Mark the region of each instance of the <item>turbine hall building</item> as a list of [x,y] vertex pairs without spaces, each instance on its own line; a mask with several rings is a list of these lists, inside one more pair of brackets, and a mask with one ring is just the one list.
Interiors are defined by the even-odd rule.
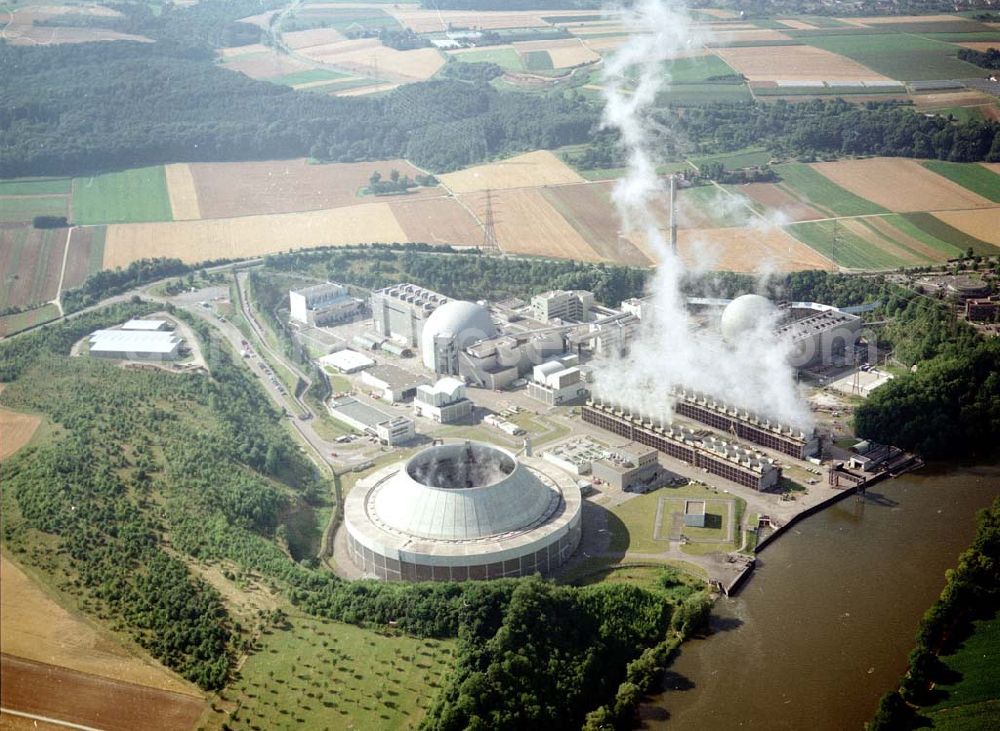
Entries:
[[350,560],[367,575],[387,581],[476,580],[550,573],[568,559],[579,545],[582,529],[582,496],[574,480],[551,469],[544,461],[529,457],[517,457],[503,449],[483,443],[467,441],[428,447],[405,461],[392,464],[358,482],[345,499],[344,516]]
[[691,430],[681,426],[647,419],[615,405],[589,400],[582,409],[582,417],[584,421],[659,451],[711,473],[758,491],[765,491],[776,488],[781,478],[781,469],[770,460],[739,445],[711,436],[703,438]]
[[387,287],[372,293],[370,302],[375,331],[380,336],[393,339],[410,347],[419,346],[424,323],[438,307],[450,301],[448,297],[411,283],[405,283]]
[[324,325],[343,321],[350,318],[361,309],[364,302],[348,295],[346,287],[336,283],[325,283],[289,291],[290,319],[306,325]]

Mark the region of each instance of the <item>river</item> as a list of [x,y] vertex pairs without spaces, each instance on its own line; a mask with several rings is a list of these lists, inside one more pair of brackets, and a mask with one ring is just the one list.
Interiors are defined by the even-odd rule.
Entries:
[[873,714],[881,694],[895,686],[906,665],[920,617],[942,590],[945,570],[955,566],[958,554],[970,546],[974,533],[974,514],[1000,494],[1000,467],[973,467],[944,470],[930,468],[873,486],[864,502],[850,497],[794,526],[759,554],[757,570],[737,596],[717,602],[711,636],[686,643],[669,671],[668,690],[643,710],[647,728],[722,731],[729,729],[806,729],[812,731],[861,729]]

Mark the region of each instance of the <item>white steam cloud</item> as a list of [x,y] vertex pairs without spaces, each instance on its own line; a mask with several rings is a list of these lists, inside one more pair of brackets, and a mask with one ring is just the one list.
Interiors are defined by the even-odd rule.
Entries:
[[[670,87],[669,61],[703,46],[708,39],[704,26],[695,25],[686,7],[678,0],[637,0],[628,7],[614,6],[629,32],[629,40],[604,62],[604,125],[619,131],[627,162],[626,174],[614,187],[613,198],[627,232],[641,237],[660,261],[652,285],[653,317],[645,317],[627,358],[604,361],[595,369],[595,394],[652,417],[670,420],[672,413],[671,389],[681,387],[708,393],[721,400],[795,425],[808,425],[813,419],[797,391],[789,361],[791,347],[774,336],[774,318],[761,318],[733,343],[726,343],[714,329],[699,327],[691,318],[680,288],[687,269],[672,250],[653,208],[666,197],[665,186],[656,171],[655,140],[671,132],[658,127],[649,117],[658,94]],[[721,203],[715,214],[742,211],[755,228],[767,228],[772,222],[754,214],[735,198]],[[709,269],[712,257],[710,241],[703,248],[697,245],[695,272]]]

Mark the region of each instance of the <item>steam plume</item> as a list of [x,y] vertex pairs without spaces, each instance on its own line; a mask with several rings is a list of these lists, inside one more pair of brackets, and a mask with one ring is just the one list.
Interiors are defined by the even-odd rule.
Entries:
[[[735,343],[726,343],[712,330],[694,326],[680,289],[686,268],[678,256],[671,251],[652,206],[664,196],[664,186],[656,171],[655,139],[665,133],[649,117],[657,95],[670,87],[670,60],[703,46],[708,39],[706,28],[695,25],[686,6],[678,0],[637,0],[627,7],[615,6],[630,37],[604,64],[604,125],[619,132],[626,160],[626,173],[615,186],[612,197],[627,232],[641,237],[656,255],[659,264],[652,284],[654,316],[646,319],[627,359],[607,362],[595,369],[595,395],[612,400],[650,416],[669,420],[672,412],[671,391],[676,385],[705,392],[727,402],[794,424],[807,425],[812,419],[797,393],[788,360],[791,346],[773,336],[774,319],[763,318]],[[763,219],[754,226],[768,226]]]

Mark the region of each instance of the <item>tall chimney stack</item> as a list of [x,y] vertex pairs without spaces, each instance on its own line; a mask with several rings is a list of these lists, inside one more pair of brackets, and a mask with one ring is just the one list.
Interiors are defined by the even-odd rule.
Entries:
[[669,191],[670,206],[669,221],[670,230],[669,239],[671,251],[676,255],[677,253],[677,213],[676,190],[676,178],[675,174],[670,174]]

